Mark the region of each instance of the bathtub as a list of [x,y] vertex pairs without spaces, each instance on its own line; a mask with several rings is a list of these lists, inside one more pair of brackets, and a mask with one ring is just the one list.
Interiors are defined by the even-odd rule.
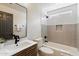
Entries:
[[[79,52],[77,48],[72,47],[65,45],[64,45],[57,43],[51,42],[49,41],[48,43],[44,43],[43,46],[46,46],[54,50],[59,52],[61,54],[58,56],[62,56],[60,55],[65,56],[79,56]],[[58,54],[57,52],[56,54]]]

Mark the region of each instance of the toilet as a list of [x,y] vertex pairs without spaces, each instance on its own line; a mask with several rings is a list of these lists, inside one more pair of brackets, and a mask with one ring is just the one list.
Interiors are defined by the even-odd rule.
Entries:
[[39,56],[53,56],[54,52],[53,49],[50,48],[46,46],[43,46],[43,42],[44,43],[42,38],[37,39],[33,40],[33,41],[37,42],[38,48],[38,52]]
[[49,48],[44,46],[45,47],[41,47],[39,50],[39,55],[42,56],[52,56],[54,52],[53,50]]

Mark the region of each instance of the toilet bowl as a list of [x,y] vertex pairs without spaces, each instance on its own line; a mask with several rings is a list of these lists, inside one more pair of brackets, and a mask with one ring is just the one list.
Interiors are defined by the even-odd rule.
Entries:
[[51,48],[44,46],[43,47],[43,43],[44,43],[42,38],[37,39],[33,40],[33,41],[37,42],[38,48],[38,54],[41,56],[52,56],[54,52]]
[[41,47],[39,50],[39,55],[42,56],[52,56],[54,52],[51,48],[45,47]]

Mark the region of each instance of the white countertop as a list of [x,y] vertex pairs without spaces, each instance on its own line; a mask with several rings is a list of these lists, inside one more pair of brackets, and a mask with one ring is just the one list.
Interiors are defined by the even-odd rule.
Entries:
[[23,38],[19,40],[21,41],[18,42],[18,46],[17,47],[14,43],[14,40],[6,41],[8,42],[4,43],[4,45],[0,47],[0,56],[10,56],[15,54],[20,51],[29,47],[35,44],[36,44],[38,43],[31,41],[33,40],[28,40],[27,38]]

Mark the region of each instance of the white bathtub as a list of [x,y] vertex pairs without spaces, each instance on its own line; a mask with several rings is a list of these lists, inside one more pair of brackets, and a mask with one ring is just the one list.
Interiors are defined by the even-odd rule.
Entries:
[[[58,51],[66,53],[73,56],[79,56],[79,50],[78,52],[77,48],[72,47],[60,44],[51,42],[47,42],[49,43],[44,43],[43,46],[46,46]],[[62,54],[65,55],[67,54]]]

